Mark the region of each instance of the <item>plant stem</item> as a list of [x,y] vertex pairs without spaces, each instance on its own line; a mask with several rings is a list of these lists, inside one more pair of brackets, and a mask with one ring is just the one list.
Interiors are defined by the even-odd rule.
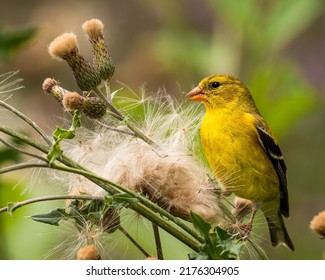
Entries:
[[19,170],[30,168],[49,168],[49,165],[45,163],[39,163],[36,162],[32,163],[21,163],[17,164],[2,168],[0,168],[0,174],[2,174],[14,171]]
[[[130,122],[128,121],[126,117],[122,115],[118,109],[107,99],[101,91],[100,89],[96,88],[95,91],[98,96],[105,101],[108,107],[111,110],[112,114],[110,114],[118,120],[124,123],[130,130],[134,132],[135,136],[141,139],[147,143],[157,148],[158,146],[153,140],[148,137],[137,128]],[[109,90],[109,86],[106,86],[106,91]]]
[[21,153],[35,158],[39,159],[43,161],[47,161],[47,159],[34,153],[29,152],[19,148],[15,146],[1,138],[0,137],[0,142],[1,142],[8,147],[13,150],[19,153]]
[[[54,162],[51,167],[55,169],[78,174],[82,175],[90,180],[111,194],[115,194],[125,192],[140,200],[144,204],[135,203],[130,205],[131,208],[159,226],[194,250],[199,251],[199,245],[197,241],[204,242],[201,236],[197,234],[197,232],[183,223],[180,219],[175,217],[171,214],[140,194],[112,182],[104,178],[102,178],[91,172],[67,157],[62,155],[58,160],[67,166],[60,165]],[[0,131],[21,140],[23,142],[41,151],[46,154],[49,152],[50,147],[44,145],[21,133],[15,131],[3,125],[0,125]],[[173,226],[160,216],[163,215],[180,227],[197,240],[194,240]],[[159,214],[158,216],[155,212]]]
[[157,225],[153,223],[152,222],[152,226],[154,234],[154,235],[156,246],[157,257],[159,260],[163,260],[163,258],[164,260],[162,247],[161,240],[159,232],[159,229]]
[[148,254],[136,240],[121,226],[118,227],[120,228],[118,228],[136,247],[138,249],[143,253],[145,257],[150,257],[150,254]]
[[7,109],[16,115],[32,127],[37,133],[41,135],[41,137],[45,140],[48,145],[52,145],[52,141],[48,135],[33,121],[25,115],[10,105],[5,102],[1,100],[0,101],[0,106],[1,106]]
[[8,206],[6,207],[0,208],[0,213],[6,212],[6,211],[10,210],[11,214],[12,213],[19,208],[23,206],[35,203],[40,202],[55,200],[64,200],[68,199],[85,200],[105,200],[101,197],[97,197],[84,195],[53,195],[49,196],[39,197],[19,202],[14,203],[12,207]]

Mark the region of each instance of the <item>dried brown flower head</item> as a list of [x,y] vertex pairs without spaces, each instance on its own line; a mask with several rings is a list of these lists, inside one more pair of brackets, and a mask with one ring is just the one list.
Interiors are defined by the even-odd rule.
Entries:
[[316,233],[320,235],[321,235],[322,238],[325,238],[325,211],[323,211],[314,216],[310,223],[310,228]]

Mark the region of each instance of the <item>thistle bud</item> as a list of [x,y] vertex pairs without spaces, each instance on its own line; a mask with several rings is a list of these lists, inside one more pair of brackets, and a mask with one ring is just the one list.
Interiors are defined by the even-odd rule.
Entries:
[[314,216],[310,224],[310,228],[316,233],[320,235],[321,235],[322,238],[325,238],[325,211],[323,211],[318,214],[319,215]]
[[99,119],[105,115],[107,110],[107,106],[105,102],[101,99],[97,97],[85,97],[83,101],[83,106],[82,106],[84,114],[93,119]]
[[49,45],[48,50],[51,56],[59,60],[65,60],[69,65],[73,73],[76,82],[80,89],[84,91],[89,91],[94,88],[100,84],[101,80],[95,69],[91,66],[89,62],[85,60],[83,56],[79,53],[79,49],[77,43],[77,36],[73,33],[65,33],[60,36],[54,39]]
[[65,94],[65,90],[61,87],[60,87],[58,82],[54,79],[50,78],[46,78],[48,79],[45,79],[42,85],[42,87],[45,93],[51,94],[61,103],[63,99],[63,95]]
[[98,19],[92,19],[83,23],[82,26],[83,31],[86,33],[89,40],[92,46],[94,55],[93,62],[94,66],[100,75],[101,79],[105,80],[110,81],[116,67],[113,65],[111,57],[110,57],[106,43],[104,39],[103,30],[104,26],[102,22]]
[[62,105],[66,111],[74,111],[78,109],[81,109],[83,105],[83,101],[84,99],[81,95],[76,92],[67,92],[67,93],[63,95]]
[[100,260],[101,258],[101,257],[97,251],[94,245],[92,244],[90,245],[88,245],[81,248],[79,250],[77,253],[77,259],[80,260]]

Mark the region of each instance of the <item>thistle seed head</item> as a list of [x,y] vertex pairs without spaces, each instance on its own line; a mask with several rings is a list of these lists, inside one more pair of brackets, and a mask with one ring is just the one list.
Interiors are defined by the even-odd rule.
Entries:
[[85,33],[86,33],[89,40],[92,46],[94,55],[93,60],[93,65],[98,72],[102,80],[109,81],[114,73],[115,67],[112,62],[112,60],[109,54],[107,46],[104,37],[103,31],[104,25],[100,20],[96,19],[92,19],[83,23],[82,28]]
[[77,55],[75,54],[79,52],[79,51],[77,43],[77,38],[75,34],[71,32],[72,33],[65,33],[57,37],[52,41],[48,47],[48,51],[51,56],[56,59],[61,60],[67,60],[69,57]]
[[310,224],[310,228],[316,233],[320,235],[321,235],[322,238],[325,238],[325,211],[321,211],[323,212],[318,213],[318,215],[314,216]]
[[97,72],[83,56],[79,53],[79,49],[77,43],[77,36],[73,33],[65,33],[53,40],[49,45],[48,50],[51,56],[59,60],[65,60],[70,67],[73,73],[76,82],[80,89],[84,91],[89,91],[99,85],[101,81],[100,77]]
[[83,31],[90,37],[88,38],[93,38],[102,37],[103,35],[103,31],[104,25],[101,20],[97,19],[92,19],[83,23],[82,26]]
[[68,92],[63,95],[63,97],[62,104],[65,110],[68,111],[72,111],[72,112],[78,109],[81,109],[83,105],[83,101],[84,99],[81,95],[76,92]]
[[101,257],[97,251],[94,245],[92,244],[85,246],[79,249],[79,250],[77,253],[77,259],[80,260],[100,260],[101,258]]
[[65,90],[61,87],[59,85],[58,81],[55,81],[57,80],[50,78],[46,78],[48,79],[45,79],[42,85],[42,88],[46,94],[51,94],[62,104],[63,96],[65,94]]

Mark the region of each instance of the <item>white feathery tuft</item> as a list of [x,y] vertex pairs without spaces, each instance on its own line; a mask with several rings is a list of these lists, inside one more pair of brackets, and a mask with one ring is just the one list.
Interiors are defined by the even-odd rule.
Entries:
[[[196,212],[208,221],[214,223],[219,223],[223,216],[218,204],[219,197],[216,193],[216,188],[209,180],[208,171],[200,159],[192,153],[196,148],[200,121],[202,114],[193,105],[184,106],[180,105],[170,97],[161,94],[154,98],[145,98],[143,93],[140,98],[128,98],[119,100],[119,104],[128,104],[121,109],[135,121],[145,134],[158,144],[159,148],[154,148],[140,139],[124,134],[108,130],[103,127],[97,127],[96,131],[92,131],[82,128],[77,131],[77,136],[73,141],[69,140],[62,143],[62,148],[66,154],[93,172],[114,182],[141,193],[147,196],[153,201],[173,214],[188,220],[190,211]],[[105,196],[105,191],[90,181],[79,176],[68,173],[65,181],[69,183],[69,191],[77,189],[90,195],[99,196]],[[140,116],[131,113],[135,108],[143,112]]]

